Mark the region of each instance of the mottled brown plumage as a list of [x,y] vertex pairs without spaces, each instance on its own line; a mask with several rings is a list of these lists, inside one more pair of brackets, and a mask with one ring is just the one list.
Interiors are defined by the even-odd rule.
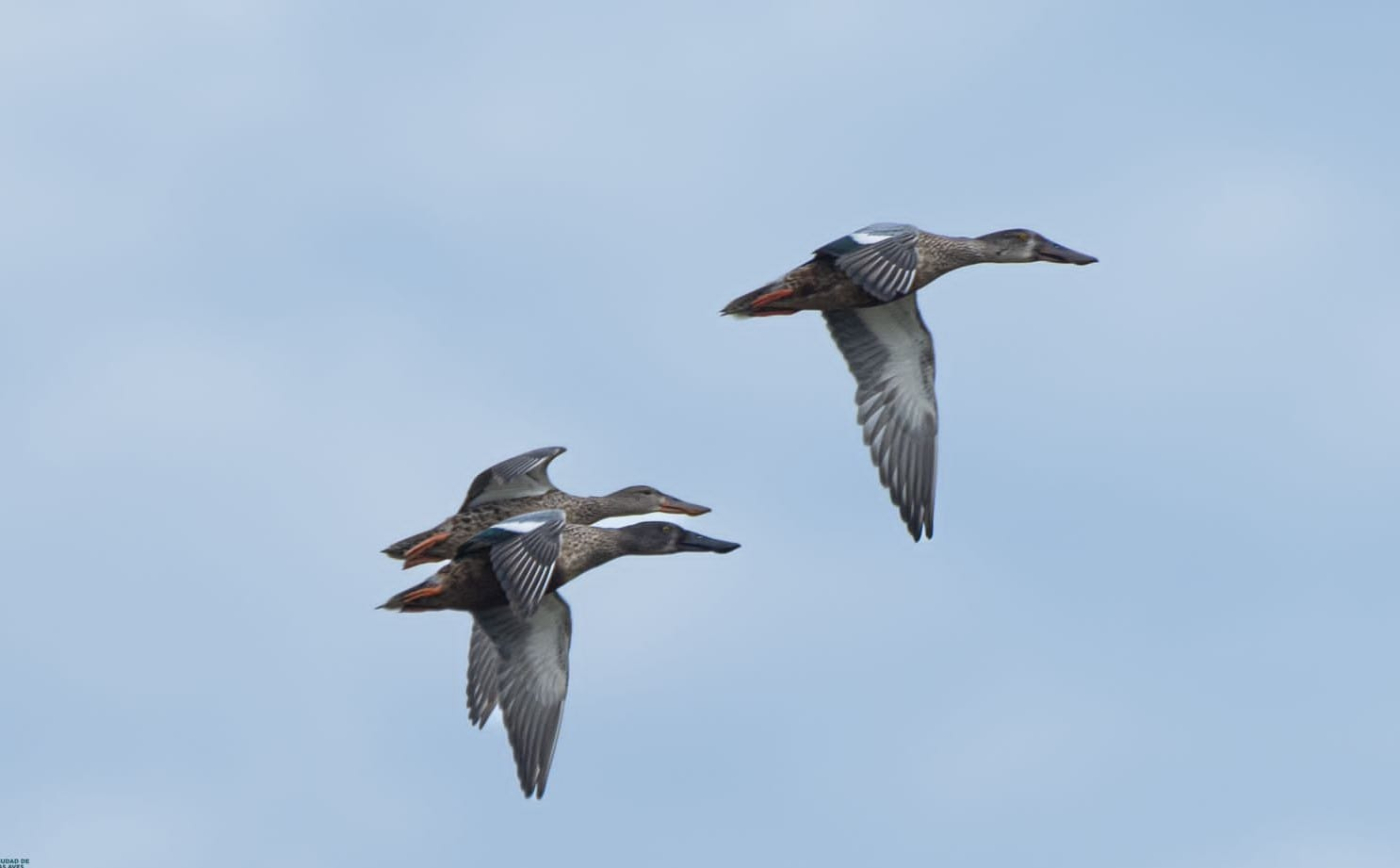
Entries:
[[[709,539],[667,522],[644,522],[621,528],[601,528],[572,523],[566,524],[561,537],[559,555],[547,590],[551,593],[586,572],[623,555],[671,554],[689,550],[730,550],[738,545]],[[391,598],[381,608],[405,611],[449,610],[477,611],[509,604],[507,597],[493,568],[488,548],[464,554],[440,568],[432,578]],[[434,586],[438,592],[405,601],[413,592]],[[695,540],[711,548],[695,548]],[[688,539],[692,548],[685,547]]]
[[[796,312],[800,310],[828,310],[861,308],[886,303],[870,293],[838,267],[835,257],[819,251],[814,258],[771,283],[731,301],[721,312],[726,315],[757,316]],[[980,261],[978,248],[972,244],[976,239],[949,237],[919,232],[915,241],[918,261],[911,291],[921,288],[939,276],[957,268]],[[791,295],[769,301],[755,310],[752,303],[758,298],[790,290]]]
[[547,476],[547,464],[564,451],[563,447],[553,447],[525,453],[495,465],[478,475],[459,511],[433,528],[398,541],[382,550],[388,557],[404,561],[403,568],[452,558],[459,547],[483,530],[514,515],[548,509],[562,509],[573,524],[592,524],[605,518],[661,512],[696,516],[709,512],[708,508],[667,495],[652,487],[643,485],[631,486],[601,497],[578,496],[556,489]]

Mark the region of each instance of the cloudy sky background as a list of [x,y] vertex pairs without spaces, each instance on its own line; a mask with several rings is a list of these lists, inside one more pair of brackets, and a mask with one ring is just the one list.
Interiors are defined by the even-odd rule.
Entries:
[[[1393,4],[858,3],[512,4],[256,2],[10,3],[0,25],[0,372],[6,603],[0,610],[0,855],[49,866],[569,864],[926,864],[1103,868],[1378,868],[1400,864],[1400,707],[1396,519],[1400,512],[1400,299],[1395,291],[1397,10]],[[462,700],[468,617],[389,615],[372,607],[423,576],[399,572],[377,549],[450,513],[476,471],[516,451],[565,444],[553,478],[579,494],[644,482],[715,508],[691,527],[745,543],[735,555],[622,560],[573,585],[573,685],[547,798],[522,800],[502,730],[470,730]],[[920,293],[937,344],[943,429],[937,539],[911,545],[860,444],[849,377],[818,316],[727,322],[716,310],[843,232],[882,219],[963,235],[1022,225],[1102,258],[1095,267],[975,267]]]

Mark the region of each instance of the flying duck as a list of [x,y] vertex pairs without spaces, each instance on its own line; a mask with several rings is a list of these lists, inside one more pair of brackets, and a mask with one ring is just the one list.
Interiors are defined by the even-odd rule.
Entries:
[[458,548],[478,533],[496,523],[521,513],[550,509],[563,509],[569,522],[576,524],[592,524],[605,518],[661,512],[698,516],[710,511],[708,507],[690,503],[663,493],[651,486],[633,485],[599,497],[579,496],[560,491],[548,477],[548,465],[567,449],[555,446],[532,450],[502,461],[483,471],[474,479],[458,512],[431,529],[400,540],[382,550],[389,557],[403,561],[404,570],[420,564],[450,559]]
[[467,698],[470,721],[481,728],[499,703],[517,767],[520,785],[526,797],[542,798],[550,770],[568,685],[568,658],[572,628],[570,608],[556,590],[583,573],[623,555],[654,555],[694,552],[729,553],[740,544],[709,538],[667,522],[648,521],[614,529],[569,523],[564,510],[552,509],[515,516],[485,529],[462,545],[453,560],[428,580],[393,596],[379,608],[399,611],[465,610],[474,616],[467,671]]
[[1025,229],[1008,229],[976,237],[942,236],[906,224],[876,223],[837,239],[816,250],[812,259],[771,282],[730,302],[720,313],[740,317],[787,315],[803,310],[821,310],[829,330],[857,382],[857,418],[881,480],[915,541],[932,536],[937,456],[938,413],[934,386],[935,366],[932,339],[918,309],[913,293],[943,274],[971,264],[1043,262],[1086,265],[1098,260]]

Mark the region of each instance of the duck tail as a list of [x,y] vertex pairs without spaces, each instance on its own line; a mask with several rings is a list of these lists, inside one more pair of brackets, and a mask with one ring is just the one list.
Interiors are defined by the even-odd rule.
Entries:
[[721,314],[741,318],[795,313],[796,309],[774,309],[770,305],[794,294],[792,289],[783,287],[784,279],[778,279],[732,300],[721,310]]
[[432,535],[433,531],[425,531],[403,539],[381,550],[382,553],[395,560],[404,560],[409,550]]
[[376,608],[393,611],[408,612],[436,610],[444,608],[443,585],[435,579],[431,579],[395,595]]

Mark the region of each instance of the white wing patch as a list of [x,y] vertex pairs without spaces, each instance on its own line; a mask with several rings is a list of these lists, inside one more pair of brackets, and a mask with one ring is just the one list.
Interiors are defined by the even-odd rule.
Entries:
[[539,527],[546,523],[544,519],[530,521],[515,519],[510,519],[492,526],[495,529],[519,533],[526,533]]
[[515,516],[493,525],[492,529],[519,534],[527,533],[551,522],[561,522],[565,520],[565,513],[561,510],[555,509],[551,510],[540,510]]

